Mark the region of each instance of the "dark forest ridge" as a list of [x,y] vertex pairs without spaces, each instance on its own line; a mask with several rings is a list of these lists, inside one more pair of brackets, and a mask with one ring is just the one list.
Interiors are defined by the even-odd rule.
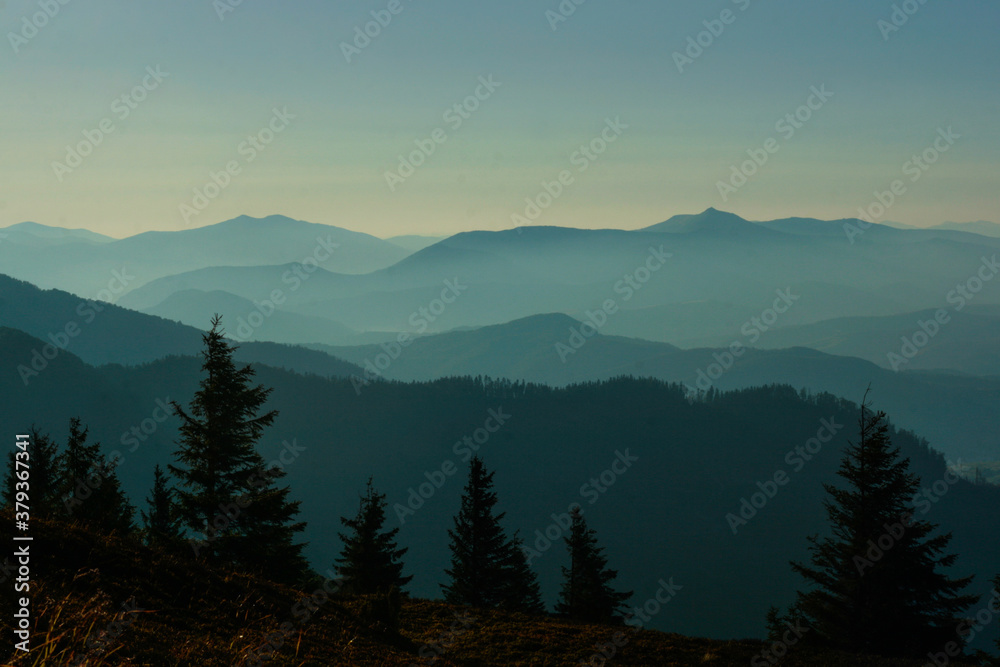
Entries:
[[[831,481],[850,435],[845,428],[813,454],[798,451],[826,425],[850,425],[857,420],[857,405],[829,395],[809,396],[788,387],[770,387],[691,398],[683,387],[654,380],[625,378],[560,388],[483,378],[453,378],[413,384],[372,382],[358,393],[350,377],[323,378],[256,364],[259,381],[274,390],[266,409],[278,409],[281,419],[264,433],[259,452],[269,461],[293,449],[297,453],[285,467],[295,500],[301,500],[309,564],[322,571],[337,553],[339,517],[351,515],[369,474],[387,495],[390,524],[400,528],[399,544],[409,549],[406,562],[418,574],[409,590],[419,597],[434,597],[446,562],[447,531],[472,450],[463,446],[468,435],[496,473],[496,486],[510,531],[517,529],[537,555],[532,562],[547,600],[554,596],[563,556],[552,540],[554,519],[574,502],[584,506],[588,524],[599,532],[612,562],[622,563],[621,587],[635,591],[639,602],[655,594],[660,578],[699,588],[699,596],[677,596],[650,627],[719,638],[759,636],[768,604],[786,605],[796,582],[785,564],[804,555],[803,536],[822,530],[823,483]],[[14,374],[0,375],[0,391],[9,410],[0,415],[0,428],[14,432],[36,422],[62,441],[68,415],[81,416],[106,456],[116,449],[124,458],[116,470],[123,487],[136,504],[148,493],[154,465],[169,463],[176,448],[178,420],[160,420],[157,400],[187,404],[198,387],[199,359],[174,356],[133,368],[89,366],[65,351],[26,387]],[[914,434],[897,432],[893,439],[932,495],[927,517],[953,530],[962,574],[976,573],[976,593],[993,577],[996,531],[992,530],[997,488],[957,479],[939,489],[933,484],[949,475],[945,459]],[[15,367],[44,343],[15,330],[0,329],[0,367]],[[740,503],[781,470],[792,480],[763,510],[748,514]],[[736,511],[753,520],[734,531],[726,517]],[[486,433],[493,415],[502,415],[504,424],[492,434]],[[640,461],[622,472],[619,453]],[[130,426],[141,426],[138,444],[130,435]]]

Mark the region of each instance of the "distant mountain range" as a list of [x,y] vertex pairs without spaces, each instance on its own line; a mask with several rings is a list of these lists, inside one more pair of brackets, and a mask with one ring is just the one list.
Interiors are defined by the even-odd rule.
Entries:
[[332,226],[298,221],[282,216],[272,216],[261,219],[242,216],[216,225],[174,232],[147,232],[119,240],[110,239],[79,230],[66,230],[61,237],[50,228],[15,226],[0,231],[9,235],[0,246],[0,264],[6,274],[46,287],[57,287],[93,299],[100,290],[106,288],[115,271],[125,271],[131,278],[126,287],[128,291],[160,277],[212,266],[243,266],[305,262],[343,273],[365,273],[391,265],[408,255],[409,251],[397,245],[369,235]]
[[[184,322],[206,321],[206,298],[186,293],[159,308],[171,295],[196,290],[263,302],[278,288],[284,300],[278,310],[331,322],[343,327],[318,340],[307,326],[300,337],[289,327],[279,334],[289,342],[344,343],[343,329],[359,333],[436,332],[497,324],[538,314],[562,312],[579,319],[611,299],[618,308],[604,332],[671,343],[685,347],[726,344],[739,336],[744,323],[766,311],[777,290],[790,290],[800,298],[773,326],[806,325],[837,318],[896,315],[945,306],[947,295],[1000,249],[1000,239],[951,230],[902,230],[880,225],[858,227],[860,221],[796,219],[754,222],[711,208],[698,215],[678,216],[639,231],[530,227],[499,232],[466,232],[435,242],[377,270],[349,275],[330,263],[305,267],[292,260],[254,266],[251,255],[132,283],[118,303],[150,313],[165,313]],[[439,297],[447,279],[466,287],[459,298],[431,318],[418,315]],[[976,295],[976,305],[1000,303],[1000,291],[991,285]],[[214,233],[223,238],[228,228],[241,229],[252,223],[229,221]],[[858,229],[849,238],[844,226]],[[284,223],[297,229],[308,223]],[[397,254],[409,252],[393,245]],[[266,227],[266,220],[251,224]]]

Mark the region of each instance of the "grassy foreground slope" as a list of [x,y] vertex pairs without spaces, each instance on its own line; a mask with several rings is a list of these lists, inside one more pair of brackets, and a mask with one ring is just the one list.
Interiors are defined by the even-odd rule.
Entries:
[[[210,570],[184,553],[170,555],[120,538],[98,536],[74,526],[38,520],[32,522],[32,649],[26,654],[12,650],[12,641],[3,642],[4,665],[275,665],[300,667],[326,665],[378,666],[399,665],[526,665],[541,666],[602,664],[601,653],[615,653],[610,665],[747,665],[767,647],[759,641],[718,641],[629,628],[574,623],[562,619],[472,609],[419,599],[403,600],[397,632],[372,612],[372,600],[325,595],[322,580],[299,591],[248,575]],[[794,653],[780,663],[789,666],[917,666],[921,661],[898,661],[849,655]],[[13,599],[5,594],[0,625],[4,637],[12,638]],[[13,523],[9,512],[2,512],[0,521],[5,528]],[[15,575],[5,568],[1,577],[8,584]]]

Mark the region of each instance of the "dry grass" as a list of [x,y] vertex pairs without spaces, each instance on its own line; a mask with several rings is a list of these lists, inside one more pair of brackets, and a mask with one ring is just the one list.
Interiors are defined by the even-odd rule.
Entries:
[[[36,521],[33,525],[32,651],[11,656],[12,641],[5,642],[0,654],[7,664],[17,666],[69,665],[200,666],[262,663],[281,667],[430,665],[449,666],[519,665],[539,667],[587,664],[601,665],[600,654],[615,651],[608,665],[747,665],[764,646],[758,641],[715,641],[657,632],[574,623],[560,619],[468,609],[420,599],[403,602],[398,633],[377,622],[366,621],[367,600],[328,598],[320,591],[303,592],[243,574],[212,572],[189,558],[152,551],[125,539],[97,537],[78,528]],[[891,661],[829,653],[792,655],[780,664],[790,667],[918,667],[922,661]],[[12,597],[5,594],[0,602],[0,632],[11,638]],[[11,524],[0,514],[0,525]]]

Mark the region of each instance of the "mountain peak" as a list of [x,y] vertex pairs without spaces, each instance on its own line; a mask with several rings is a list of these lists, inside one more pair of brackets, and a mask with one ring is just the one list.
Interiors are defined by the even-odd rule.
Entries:
[[217,223],[219,225],[231,225],[235,226],[242,225],[261,225],[263,224],[270,225],[309,224],[304,221],[299,221],[284,215],[274,214],[259,218],[244,214],[231,219]]
[[718,210],[713,207],[709,207],[701,213],[676,215],[664,222],[645,228],[639,231],[670,233],[717,232],[731,233],[745,231],[751,229],[756,229],[756,225],[733,213]]

